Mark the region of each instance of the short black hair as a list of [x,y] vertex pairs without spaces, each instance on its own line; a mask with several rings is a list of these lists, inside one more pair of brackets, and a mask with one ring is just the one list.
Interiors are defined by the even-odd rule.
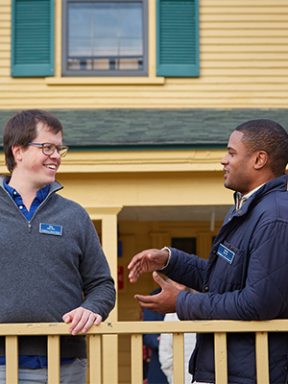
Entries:
[[3,140],[3,144],[5,155],[6,164],[9,171],[12,172],[16,164],[12,151],[12,146],[18,144],[25,148],[32,141],[37,137],[37,125],[39,121],[46,125],[48,129],[56,134],[59,132],[63,133],[63,128],[61,122],[53,115],[49,112],[41,110],[35,109],[25,110],[18,113],[7,121],[4,128]]
[[243,133],[242,141],[250,153],[253,153],[257,151],[265,151],[268,155],[270,167],[275,176],[277,177],[285,173],[285,169],[288,162],[288,135],[285,129],[281,125],[274,121],[266,119],[260,119],[256,120],[252,120],[239,125],[235,130]]

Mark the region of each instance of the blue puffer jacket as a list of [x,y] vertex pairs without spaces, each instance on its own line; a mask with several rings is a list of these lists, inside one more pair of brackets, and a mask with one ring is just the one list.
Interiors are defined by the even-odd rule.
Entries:
[[[198,294],[180,293],[177,298],[176,308],[178,316],[181,320],[227,319],[238,320],[268,320],[278,318],[288,318],[288,205],[287,176],[283,175],[267,183],[251,196],[237,213],[233,207],[229,212],[213,244],[208,261],[173,249],[170,263],[162,272],[174,280],[202,292]],[[228,361],[228,383],[256,384],[255,351],[255,335],[246,333],[232,334],[227,333]],[[192,356],[189,369],[196,381],[201,382],[214,382],[214,342],[212,334],[199,334],[196,348]],[[288,351],[288,335],[283,333],[269,333],[269,344],[270,383],[285,383],[287,375]],[[220,243],[236,254],[231,264],[217,254]]]

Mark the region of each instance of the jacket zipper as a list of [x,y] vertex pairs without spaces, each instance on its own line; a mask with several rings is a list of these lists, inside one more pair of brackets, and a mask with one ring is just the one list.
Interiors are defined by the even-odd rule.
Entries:
[[[21,214],[27,222],[28,224],[28,232],[31,233],[32,221],[36,214],[39,209],[45,204],[52,194],[56,192],[60,189],[63,189],[61,188],[57,189],[56,189],[51,192],[49,192],[47,196],[43,202],[38,206],[33,215],[30,221],[28,220],[27,219],[24,214],[20,210]],[[19,213],[19,208],[9,193],[5,188],[1,188],[4,190],[11,200],[16,207]]]

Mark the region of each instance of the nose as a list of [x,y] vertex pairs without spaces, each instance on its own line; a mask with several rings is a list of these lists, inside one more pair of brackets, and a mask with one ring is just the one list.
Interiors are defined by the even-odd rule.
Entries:
[[220,163],[223,165],[226,165],[228,162],[228,156],[227,155],[229,154],[227,154],[221,159]]
[[59,160],[60,159],[61,161],[61,156],[56,148],[55,147],[55,152],[54,150],[53,154],[50,155],[50,158],[58,159]]

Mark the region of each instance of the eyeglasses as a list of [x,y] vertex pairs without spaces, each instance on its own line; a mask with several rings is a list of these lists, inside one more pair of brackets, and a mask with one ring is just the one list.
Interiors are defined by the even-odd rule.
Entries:
[[50,143],[29,143],[28,145],[42,146],[42,151],[44,155],[48,156],[52,155],[55,151],[56,148],[57,150],[61,157],[65,157],[68,151],[69,147],[64,145],[57,145]]

